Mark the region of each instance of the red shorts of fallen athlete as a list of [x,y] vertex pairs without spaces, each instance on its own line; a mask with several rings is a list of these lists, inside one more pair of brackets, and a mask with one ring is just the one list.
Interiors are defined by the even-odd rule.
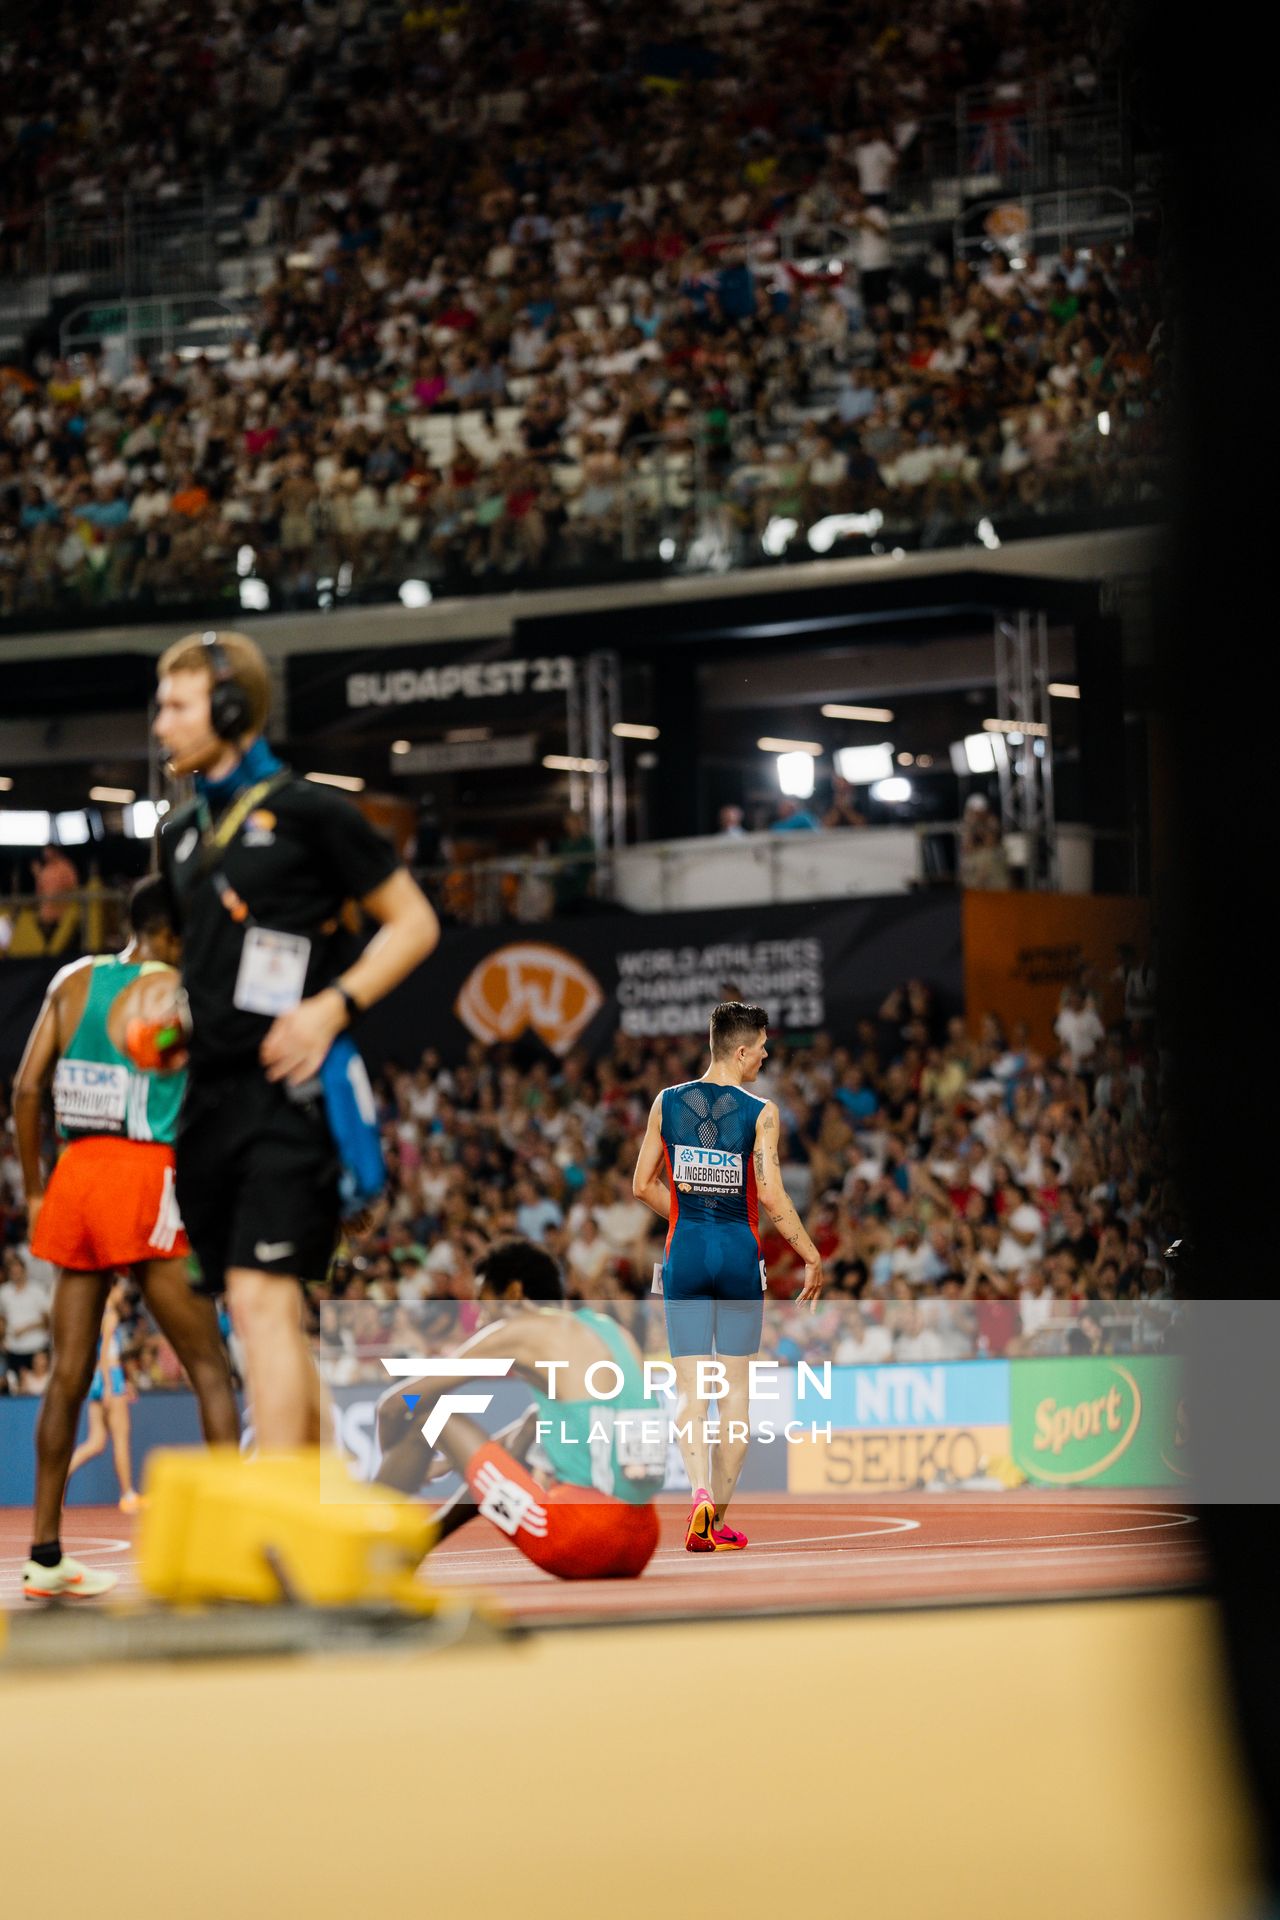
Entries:
[[480,1513],[508,1536],[533,1563],[562,1579],[634,1578],[642,1572],[656,1548],[659,1534],[658,1516],[653,1505],[622,1502],[593,1489],[555,1483],[548,1489],[541,1487],[524,1465],[492,1441],[479,1449],[468,1465],[466,1479],[479,1504]]
[[71,1142],[60,1156],[48,1184],[30,1247],[34,1255],[64,1269],[101,1272],[155,1260],[185,1257],[190,1249],[176,1202],[173,1148],[163,1144],[97,1136]]

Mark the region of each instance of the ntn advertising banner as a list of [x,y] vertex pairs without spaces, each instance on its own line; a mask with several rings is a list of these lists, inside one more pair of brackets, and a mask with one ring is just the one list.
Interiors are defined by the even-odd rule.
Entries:
[[1182,1361],[1172,1354],[1021,1360],[1013,1364],[1010,1386],[1010,1421],[1014,1462],[1029,1479],[1047,1486],[1101,1486],[1156,1487],[1186,1484],[1191,1473]]
[[[930,1364],[899,1363],[861,1366],[835,1365],[831,1370],[829,1399],[823,1399],[824,1417],[838,1430],[987,1425],[1005,1426],[1009,1419],[1009,1361],[974,1359]],[[796,1390],[801,1407],[817,1399],[817,1389],[807,1372],[796,1375]]]

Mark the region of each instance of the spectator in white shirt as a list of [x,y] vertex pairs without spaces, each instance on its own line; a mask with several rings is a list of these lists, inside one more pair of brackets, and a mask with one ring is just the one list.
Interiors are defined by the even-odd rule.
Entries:
[[945,1358],[944,1344],[938,1333],[927,1323],[921,1304],[917,1300],[898,1309],[898,1330],[894,1338],[894,1359],[899,1362],[936,1362]]
[[1004,1273],[1019,1273],[1035,1265],[1044,1255],[1044,1223],[1039,1210],[1029,1199],[1025,1191],[1010,1181],[1002,1190],[1004,1205],[1001,1236],[996,1254],[996,1264]]
[[855,144],[852,157],[858,177],[860,191],[870,204],[879,206],[886,205],[898,161],[897,151],[888,139],[883,126],[875,125],[864,132]]
[[894,1358],[894,1347],[891,1335],[877,1320],[869,1319],[860,1306],[854,1305],[844,1311],[844,1329],[836,1346],[834,1356],[836,1363],[842,1365],[866,1365],[887,1363]]
[[1054,1032],[1062,1043],[1066,1062],[1074,1072],[1093,1063],[1100,1042],[1105,1038],[1105,1029],[1096,1009],[1078,989],[1068,989],[1064,996],[1063,1004],[1055,1022]]
[[3,1282],[0,1286],[0,1368],[12,1375],[15,1386],[36,1353],[48,1348],[50,1341],[50,1294],[30,1274],[24,1257],[18,1249],[12,1247],[4,1255]]
[[615,1256],[593,1215],[588,1214],[581,1222],[566,1251],[565,1255],[571,1292],[588,1299],[599,1297],[606,1290],[603,1283]]

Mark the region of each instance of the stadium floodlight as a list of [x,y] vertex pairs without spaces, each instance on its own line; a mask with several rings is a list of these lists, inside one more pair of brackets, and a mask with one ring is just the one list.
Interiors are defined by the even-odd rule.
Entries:
[[652,725],[619,721],[613,725],[611,731],[616,737],[646,741],[654,741],[660,737],[660,728]]
[[0,776],[0,792],[7,792],[12,790],[14,782],[11,776]]
[[757,739],[757,747],[762,751],[775,754],[802,753],[815,757],[820,757],[823,750],[821,743],[783,737],[763,736]]
[[306,773],[306,779],[314,783],[326,785],[355,793],[363,791],[366,783],[363,778],[315,771]]
[[420,579],[409,579],[402,582],[398,591],[398,596],[403,606],[408,609],[422,608],[431,603],[433,596],[429,583]]
[[874,783],[870,789],[870,795],[873,800],[883,804],[896,805],[908,802],[912,798],[913,790],[911,781],[903,777],[895,776]]
[[116,805],[127,805],[135,801],[136,795],[135,790],[104,785],[96,785],[90,788],[88,796],[90,800],[101,804]]
[[411,752],[412,744],[408,739],[399,739],[391,743],[391,753],[399,756]]
[[825,516],[811,527],[807,536],[810,549],[819,554],[829,552],[839,538],[853,536],[871,536],[880,531],[884,517],[880,509],[872,509],[864,514],[850,513]]
[[1001,737],[985,732],[964,736],[963,747],[967,770],[970,774],[988,774],[996,771],[996,740]]
[[0,809],[0,846],[45,846],[52,841],[52,821],[50,813],[44,810],[22,810]]
[[542,757],[542,766],[549,770],[588,774],[607,772],[608,765],[607,761],[593,758],[553,754],[548,754]]
[[891,723],[895,717],[894,710],[886,708],[833,703],[823,704],[820,710],[823,717],[886,724]]
[[847,747],[837,750],[833,757],[836,771],[842,779],[855,786],[868,785],[894,777],[894,746],[890,743],[884,742],[870,745]]
[[270,589],[267,581],[254,577],[242,578],[239,583],[239,596],[241,608],[246,611],[262,612],[270,609]]
[[1050,697],[1077,700],[1081,699],[1081,692],[1079,684],[1054,682],[1048,685],[1047,691]]
[[815,758],[807,751],[801,750],[778,754],[777,759],[777,775],[781,792],[786,796],[801,799],[808,799],[814,791],[815,779]]
[[124,818],[125,833],[129,837],[141,840],[153,839],[161,815],[157,804],[148,799],[139,801],[126,808]]
[[1007,735],[1015,744],[1025,736],[1046,736],[1048,729],[1045,723],[1009,718],[989,717],[983,719],[983,729],[990,733]]
[[772,558],[782,557],[799,529],[799,522],[793,518],[785,517],[774,517],[769,520],[764,531],[761,544],[766,555]]
[[88,814],[83,810],[72,810],[57,813],[54,818],[54,830],[58,844],[64,847],[89,843],[91,836]]

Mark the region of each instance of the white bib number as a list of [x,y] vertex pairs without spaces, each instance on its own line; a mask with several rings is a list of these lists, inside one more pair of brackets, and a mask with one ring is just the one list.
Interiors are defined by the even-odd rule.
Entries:
[[664,1418],[656,1411],[652,1412],[634,1411],[616,1416],[614,1434],[617,1463],[628,1479],[665,1478],[668,1445]]
[[241,1011],[274,1017],[292,1010],[303,999],[311,945],[306,937],[254,926],[246,931],[233,999],[235,1007]]
[[59,1121],[70,1125],[122,1124],[126,1116],[130,1075],[123,1065],[64,1059],[59,1060],[55,1070],[53,1088],[55,1112]]

